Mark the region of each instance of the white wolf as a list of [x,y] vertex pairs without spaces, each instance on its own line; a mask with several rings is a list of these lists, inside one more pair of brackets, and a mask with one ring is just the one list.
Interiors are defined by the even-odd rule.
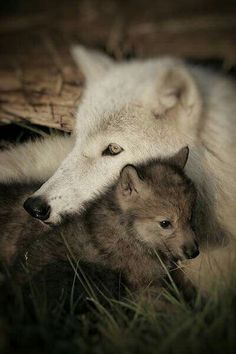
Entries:
[[73,50],[74,57],[86,77],[86,89],[78,110],[76,124],[73,137],[69,138],[58,137],[29,143],[0,153],[0,181],[5,182],[35,180],[45,182],[26,203],[25,207],[31,215],[52,224],[59,223],[64,214],[78,213],[86,207],[86,203],[105,190],[118,176],[123,166],[130,163],[135,164],[157,157],[163,157],[175,153],[183,147],[188,145],[190,149],[190,157],[186,167],[187,173],[197,186],[199,193],[196,221],[201,247],[201,255],[186,270],[194,282],[204,289],[211,284],[215,274],[221,275],[220,280],[225,279],[236,253],[235,243],[236,239],[236,205],[235,201],[236,183],[235,177],[236,167],[235,149],[236,145],[235,123],[236,111],[236,85],[228,79],[204,69],[189,65],[180,60],[172,58],[163,58],[116,63],[105,55],[76,46]]

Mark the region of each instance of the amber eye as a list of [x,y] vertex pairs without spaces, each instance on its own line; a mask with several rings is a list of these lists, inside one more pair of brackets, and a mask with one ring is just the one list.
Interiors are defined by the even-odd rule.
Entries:
[[160,226],[164,229],[170,228],[172,226],[171,222],[167,220],[162,220],[164,221],[160,221]]
[[112,156],[117,155],[123,151],[122,146],[121,148],[118,144],[114,143],[110,143],[112,144],[109,144],[107,148],[102,152],[102,155],[105,156],[109,155]]

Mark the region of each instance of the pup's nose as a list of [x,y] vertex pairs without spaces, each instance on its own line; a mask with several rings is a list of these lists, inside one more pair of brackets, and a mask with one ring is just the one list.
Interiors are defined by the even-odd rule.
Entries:
[[28,213],[33,217],[41,220],[45,220],[49,218],[51,209],[50,207],[45,200],[39,197],[30,197],[24,202],[23,206]]
[[184,247],[184,253],[186,257],[186,258],[191,259],[196,258],[199,254],[199,248],[197,243],[195,242],[193,246],[191,247]]

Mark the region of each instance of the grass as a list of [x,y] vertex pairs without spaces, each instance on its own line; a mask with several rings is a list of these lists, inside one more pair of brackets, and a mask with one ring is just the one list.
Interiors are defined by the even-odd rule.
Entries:
[[[181,296],[173,296],[173,291],[167,290],[164,295],[171,310],[163,309],[157,312],[151,303],[137,303],[129,299],[116,299],[105,294],[86,274],[81,268],[74,265],[74,274],[67,286],[59,284],[60,292],[48,294],[48,284],[38,280],[30,283],[24,290],[12,282],[8,289],[1,289],[0,345],[1,353],[55,353],[59,354],[88,353],[100,354],[109,353],[136,354],[140,353],[151,354],[173,353],[177,354],[204,353],[235,353],[236,343],[236,304],[234,295],[235,281],[232,281],[231,288],[220,295],[216,293],[201,307],[198,300],[191,306],[184,302]],[[67,279],[60,271],[59,278]],[[50,283],[55,290],[56,279],[54,284]]]

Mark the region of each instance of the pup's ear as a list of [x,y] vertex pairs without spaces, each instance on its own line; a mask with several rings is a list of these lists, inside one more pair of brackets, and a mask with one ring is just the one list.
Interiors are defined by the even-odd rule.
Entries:
[[180,107],[184,109],[189,114],[199,113],[201,106],[202,102],[199,91],[196,85],[195,81],[190,72],[184,65],[177,61],[164,68],[159,75],[158,80],[157,87],[158,103],[155,114],[157,115],[165,113],[169,110],[176,107]]
[[189,154],[189,148],[187,147],[185,147],[180,150],[174,155],[168,159],[168,163],[170,163],[170,164],[180,168],[183,170],[187,162]]
[[120,185],[120,189],[123,196],[130,196],[139,193],[141,189],[143,182],[140,178],[135,167],[131,165],[126,165],[122,170],[120,176],[120,182],[119,180]]
[[85,77],[87,85],[88,84],[95,81],[101,78],[115,63],[111,58],[104,54],[95,50],[88,49],[80,45],[72,46],[71,52],[74,59],[78,66],[81,70]]

